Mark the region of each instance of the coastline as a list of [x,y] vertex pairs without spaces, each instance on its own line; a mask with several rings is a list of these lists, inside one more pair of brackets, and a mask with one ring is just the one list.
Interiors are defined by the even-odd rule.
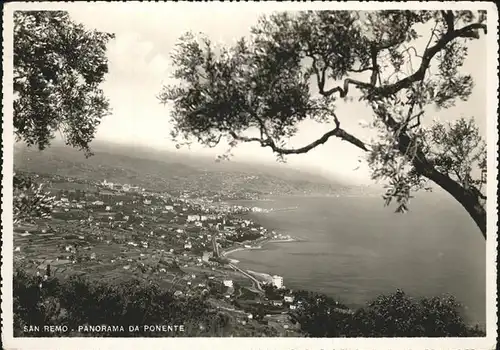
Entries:
[[294,242],[298,242],[299,240],[295,238],[289,238],[285,239],[266,239],[262,241],[258,242],[260,244],[255,246],[253,245],[248,247],[242,246],[234,248],[229,248],[231,249],[222,252],[222,255],[225,256],[237,252],[237,251],[248,250],[262,249],[264,244],[273,243],[283,243]]
[[231,262],[232,267],[236,269],[241,271],[244,275],[251,276],[253,280],[259,280],[258,286],[259,285],[258,289],[260,290],[260,283],[268,283],[272,282],[272,275],[268,273],[264,272],[260,272],[242,269],[236,266],[240,262],[236,259],[232,259],[227,255],[234,253],[238,251],[247,250],[262,249],[263,245],[270,243],[280,243],[297,242],[300,240],[291,237],[286,239],[264,239],[263,241],[255,242],[260,244],[246,247],[242,246],[242,247],[233,248],[222,252],[222,256],[228,258]]

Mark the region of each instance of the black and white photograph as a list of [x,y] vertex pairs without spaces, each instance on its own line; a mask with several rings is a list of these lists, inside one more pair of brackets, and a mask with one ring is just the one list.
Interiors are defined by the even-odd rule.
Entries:
[[2,340],[4,349],[134,349],[139,348],[164,349],[494,349],[497,341],[497,201],[498,15],[495,3],[475,2],[81,2],[11,2],[4,5],[3,21],[2,182]]

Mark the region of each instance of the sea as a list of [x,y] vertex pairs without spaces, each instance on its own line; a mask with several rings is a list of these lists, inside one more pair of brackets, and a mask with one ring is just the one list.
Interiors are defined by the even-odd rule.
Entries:
[[379,295],[394,292],[399,288],[412,297],[428,297],[449,294],[453,295],[463,306],[462,312],[468,322],[484,326],[486,315],[486,243],[479,230],[462,207],[450,197],[443,193],[421,193],[410,201],[409,212],[402,214],[395,213],[395,207],[385,207],[381,196],[345,195],[337,197],[313,196],[290,196],[272,197],[257,201],[232,201],[236,204],[274,210],[266,213],[251,213],[251,218],[266,228],[297,238],[296,242],[268,243],[258,250],[241,250],[231,254],[241,268],[284,276],[284,286],[294,289],[304,289],[323,293],[334,297],[353,308],[362,306]]

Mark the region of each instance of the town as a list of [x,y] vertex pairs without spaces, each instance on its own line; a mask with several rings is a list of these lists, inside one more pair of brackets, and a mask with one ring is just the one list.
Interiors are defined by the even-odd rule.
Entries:
[[173,291],[176,297],[206,296],[215,308],[233,314],[243,326],[248,322],[258,322],[271,325],[282,335],[295,332],[287,312],[297,308],[292,291],[285,288],[282,277],[247,271],[240,268],[226,255],[235,250],[256,248],[269,241],[291,241],[291,236],[268,230],[248,217],[249,212],[261,212],[266,210],[256,207],[245,207],[215,200],[209,197],[197,197],[186,191],[177,197],[165,192],[161,193],[130,184],[111,183],[105,179],[99,182],[52,175],[29,174],[42,184],[52,199],[51,217],[17,225],[14,230],[14,258],[16,264],[45,278],[68,276],[74,274],[83,275],[116,284],[131,277],[148,281],[155,280],[164,288]]

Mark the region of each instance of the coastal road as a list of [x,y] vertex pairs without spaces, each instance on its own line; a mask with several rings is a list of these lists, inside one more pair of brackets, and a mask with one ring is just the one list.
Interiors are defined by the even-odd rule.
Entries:
[[229,265],[232,269],[241,273],[251,280],[254,286],[258,291],[263,292],[265,292],[264,291],[261,286],[261,282],[260,282],[255,278],[251,275],[245,271],[241,269],[235,265],[231,263]]

